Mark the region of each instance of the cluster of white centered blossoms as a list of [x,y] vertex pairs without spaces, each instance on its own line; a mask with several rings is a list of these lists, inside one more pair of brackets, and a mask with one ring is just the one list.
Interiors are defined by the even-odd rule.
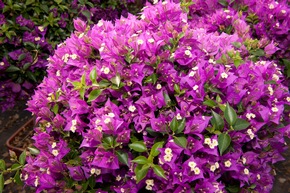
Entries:
[[172,149],[170,148],[166,148],[165,150],[165,154],[163,158],[164,158],[164,161],[169,162],[171,161],[173,156],[172,151]]
[[148,179],[144,182],[146,182],[146,189],[148,190],[152,190],[152,188],[154,185],[154,180],[152,179]]
[[101,170],[99,169],[93,168],[92,167],[90,171],[91,175],[97,174],[95,175],[100,175],[101,174]]
[[204,140],[204,144],[210,145],[208,146],[212,149],[214,149],[217,145],[218,147],[218,141],[216,139],[206,138]]
[[196,162],[192,161],[190,161],[189,163],[188,161],[188,166],[189,166],[191,171],[193,171],[195,175],[199,175],[201,171],[200,172],[199,166],[198,168]]
[[70,128],[70,132],[71,130],[74,134],[75,132],[77,128],[76,129],[77,122],[74,118],[72,121],[72,126]]

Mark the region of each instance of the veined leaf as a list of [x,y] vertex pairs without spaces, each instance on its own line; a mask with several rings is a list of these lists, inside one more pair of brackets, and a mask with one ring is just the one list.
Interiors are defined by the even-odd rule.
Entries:
[[234,109],[227,103],[226,105],[225,112],[225,118],[228,123],[232,126],[234,125],[237,119],[237,115]]
[[222,134],[218,135],[218,146],[220,153],[220,155],[224,155],[223,154],[229,146],[231,142],[231,139],[229,135],[228,134],[220,133]]
[[247,128],[248,126],[249,128],[250,123],[247,121],[243,119],[239,118],[238,117],[233,127],[235,131],[236,130],[242,130]]
[[139,152],[143,152],[147,151],[147,148],[145,144],[143,143],[145,142],[139,141],[135,141],[137,142],[133,142],[132,144],[129,144],[129,147],[135,151]]

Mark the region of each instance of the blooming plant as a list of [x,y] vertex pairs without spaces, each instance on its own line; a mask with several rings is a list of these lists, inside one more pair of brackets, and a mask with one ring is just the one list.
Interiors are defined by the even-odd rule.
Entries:
[[[36,188],[36,192],[111,192],[124,193],[152,191],[157,192],[205,192],[209,193],[224,192],[270,192],[273,182],[271,165],[283,159],[281,154],[286,148],[283,136],[289,135],[289,112],[290,96],[279,66],[268,57],[260,55],[253,51],[266,50],[250,33],[250,26],[243,22],[243,15],[232,15],[232,30],[229,34],[216,30],[210,31],[208,23],[200,24],[199,18],[190,16],[190,3],[185,2],[179,3],[154,1],[155,5],[147,5],[139,17],[129,14],[113,23],[101,20],[95,25],[91,27],[79,19],[74,21],[75,33],[57,48],[54,55],[49,58],[48,75],[39,86],[29,105],[29,110],[37,116],[39,126],[35,128],[34,145],[39,150],[27,158],[21,177],[25,184]],[[220,8],[225,14],[230,10]]]
[[33,89],[39,84],[45,75],[45,70],[48,63],[46,59],[53,53],[55,46],[69,37],[73,29],[72,18],[79,17],[91,23],[96,22],[102,18],[106,20],[111,20],[113,21],[121,15],[126,16],[128,12],[136,12],[143,4],[143,0],[137,0],[138,4],[134,6],[132,5],[134,1],[107,1],[93,0],[89,1],[85,0],[74,1],[58,0],[53,1],[39,0],[20,0],[16,1],[8,0],[4,1],[0,0],[0,45],[1,49],[0,58],[0,110],[4,111],[14,106],[16,101],[20,99],[27,99],[33,93]]

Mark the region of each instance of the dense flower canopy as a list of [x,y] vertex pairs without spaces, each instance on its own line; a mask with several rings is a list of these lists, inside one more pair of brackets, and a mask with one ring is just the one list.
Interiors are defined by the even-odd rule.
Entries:
[[229,34],[220,31],[207,22],[199,22],[200,18],[189,15],[181,4],[165,1],[144,7],[139,18],[130,14],[125,18],[116,21],[114,25],[110,22],[101,20],[91,28],[79,19],[75,20],[75,32],[63,43],[59,45],[54,55],[49,58],[48,74],[29,103],[29,110],[37,116],[39,127],[35,128],[34,144],[40,153],[28,158],[22,177],[27,185],[36,187],[37,191],[60,192],[88,191],[97,192],[135,192],[149,190],[156,192],[206,192],[210,193],[231,191],[248,192],[252,190],[259,192],[270,192],[273,181],[270,164],[283,160],[281,153],[285,148],[283,136],[287,133],[288,120],[284,106],[290,104],[290,97],[287,87],[282,84],[284,80],[281,70],[273,60],[256,55],[254,51],[263,50],[270,56],[278,49],[268,41],[265,45],[257,45],[258,40],[253,39],[250,29],[242,16],[229,9],[219,9],[211,16],[217,19],[221,16],[229,19],[222,22],[229,22],[233,29]]

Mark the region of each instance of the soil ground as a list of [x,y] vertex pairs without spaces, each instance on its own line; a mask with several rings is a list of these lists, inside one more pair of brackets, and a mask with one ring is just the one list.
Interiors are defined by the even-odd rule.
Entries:
[[[19,102],[14,109],[7,111],[4,113],[0,113],[0,159],[4,159],[11,167],[11,163],[9,159],[9,154],[5,144],[9,137],[19,128],[27,121],[31,118],[31,113],[25,110],[26,106],[25,107],[25,102]],[[288,150],[284,153],[285,161],[277,163],[274,167],[276,172],[275,181],[273,189],[271,193],[290,193],[290,140],[287,139],[288,146]],[[5,187],[3,193],[29,193],[34,192],[34,190],[17,186],[14,184]]]

